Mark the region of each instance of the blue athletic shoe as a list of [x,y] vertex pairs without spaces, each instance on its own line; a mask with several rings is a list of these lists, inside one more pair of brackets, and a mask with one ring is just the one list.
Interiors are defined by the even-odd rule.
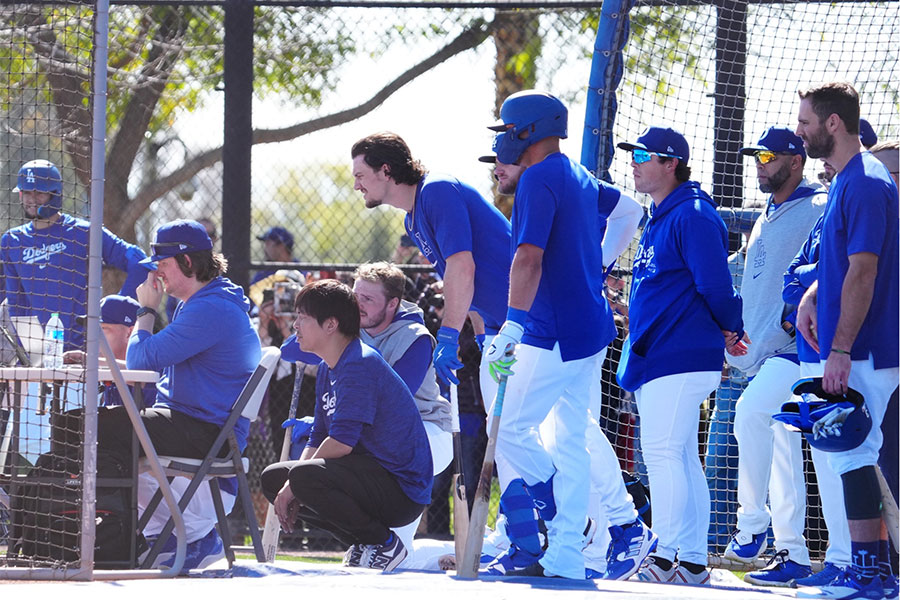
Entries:
[[484,571],[486,575],[502,576],[509,574],[509,571],[522,570],[535,564],[542,557],[519,548],[516,544],[510,544],[510,546],[506,551],[495,557],[493,561],[488,564]]
[[797,592],[797,598],[827,599],[840,599],[847,600],[858,599],[879,600],[885,597],[881,578],[877,576],[865,583],[861,581],[853,570],[849,568],[843,571],[834,581],[829,584],[817,587],[809,587],[799,588]]
[[[169,567],[172,563],[171,560],[175,553],[177,545],[177,539],[173,532],[168,538],[153,563],[149,568],[159,569],[168,560]],[[141,568],[145,559],[158,540],[158,536],[154,535],[146,538],[146,542],[147,546],[145,550],[138,555],[137,564]]]
[[615,580],[626,580],[636,573],[645,559],[657,547],[658,537],[639,519],[628,525],[624,526],[611,526],[609,529],[611,540],[607,555],[607,570],[602,579]]
[[[214,528],[202,538],[196,541],[187,544],[185,561],[182,572],[194,569],[202,569],[225,557],[224,544],[216,529]],[[173,553],[170,558],[161,564],[165,567],[171,567],[174,563],[175,556]]]
[[833,563],[826,561],[822,570],[806,577],[795,579],[792,583],[791,587],[817,587],[829,584],[837,578],[843,570],[843,568]]
[[895,575],[889,575],[882,578],[882,584],[884,597],[888,600],[898,598],[898,593],[900,593],[900,583]]
[[793,580],[808,577],[811,573],[811,567],[807,565],[802,565],[790,560],[788,550],[781,550],[772,558],[766,567],[760,570],[747,573],[744,578],[745,581],[755,585],[782,587],[791,587]]
[[766,533],[752,534],[738,530],[735,533],[731,541],[726,548],[724,556],[729,559],[741,562],[752,562],[762,555],[767,548]]

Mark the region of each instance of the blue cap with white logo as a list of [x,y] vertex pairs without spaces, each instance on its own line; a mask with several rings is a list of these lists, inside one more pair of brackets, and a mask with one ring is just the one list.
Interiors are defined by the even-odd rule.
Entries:
[[636,149],[640,149],[670,157],[678,158],[683,164],[687,164],[689,157],[689,145],[683,134],[670,127],[651,126],[646,129],[634,143],[620,142],[617,147],[629,151]]
[[187,253],[212,249],[213,244],[203,225],[196,221],[190,220],[176,220],[161,226],[156,233],[155,240],[151,245],[151,256],[141,261],[141,264],[157,262],[165,258]]
[[773,126],[768,128],[760,138],[756,145],[744,147],[740,152],[744,155],[752,155],[756,152],[761,151],[768,151],[773,152],[799,155],[805,158],[806,154],[804,148],[802,139],[793,132],[792,128]]

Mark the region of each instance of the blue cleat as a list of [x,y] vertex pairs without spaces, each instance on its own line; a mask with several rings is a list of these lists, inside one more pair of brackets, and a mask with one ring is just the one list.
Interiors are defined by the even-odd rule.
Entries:
[[[202,538],[196,541],[187,544],[185,560],[182,573],[193,569],[202,569],[225,557],[224,544],[216,529],[214,528]],[[171,567],[174,563],[175,556],[173,552],[171,557],[161,564],[165,567]],[[173,535],[170,539],[174,539]]]
[[858,599],[879,600],[885,597],[885,591],[880,577],[876,576],[867,582],[863,582],[853,570],[848,568],[843,571],[836,579],[829,584],[817,587],[809,587],[799,588],[797,592],[797,598],[825,599],[838,599],[849,600]]
[[615,580],[626,580],[636,573],[646,558],[657,547],[658,537],[639,519],[625,526],[611,526],[609,529],[611,540],[607,555],[607,570],[602,579]]
[[829,584],[833,581],[840,575],[844,568],[830,562],[826,561],[822,570],[818,572],[803,578],[795,579],[792,583],[791,587],[817,587]]
[[752,534],[738,530],[734,535],[727,547],[724,554],[725,558],[741,562],[752,562],[762,555],[767,548],[766,533]]
[[803,565],[789,559],[789,550],[781,550],[772,558],[766,567],[760,570],[747,573],[744,578],[745,581],[755,585],[781,587],[791,587],[794,580],[809,577],[811,573],[811,566]]
[[501,576],[510,574],[511,571],[520,571],[529,567],[537,563],[541,556],[533,554],[520,548],[515,544],[511,544],[507,550],[495,557],[493,561],[488,564],[484,571],[485,575]]

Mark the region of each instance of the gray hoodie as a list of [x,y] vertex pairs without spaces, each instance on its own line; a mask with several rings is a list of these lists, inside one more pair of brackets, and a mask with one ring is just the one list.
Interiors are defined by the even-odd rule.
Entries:
[[[408,348],[421,336],[428,336],[431,340],[431,346],[434,347],[434,341],[424,322],[422,310],[413,303],[402,300],[395,317],[386,329],[373,336],[363,329],[360,333],[361,341],[377,349],[387,363],[392,365],[405,354]],[[422,384],[413,395],[423,421],[434,423],[447,432],[451,431],[450,403],[440,395],[433,366],[430,362]]]
[[755,375],[767,359],[777,355],[797,353],[795,340],[781,328],[784,303],[782,299],[783,276],[788,266],[808,236],[813,226],[824,211],[827,198],[825,188],[804,179],[788,200],[774,209],[771,196],[765,210],[756,221],[750,235],[740,292],[743,302],[743,319],[745,331],[752,343],[748,347],[748,354],[741,356],[725,355],[728,364],[739,369],[749,376]]

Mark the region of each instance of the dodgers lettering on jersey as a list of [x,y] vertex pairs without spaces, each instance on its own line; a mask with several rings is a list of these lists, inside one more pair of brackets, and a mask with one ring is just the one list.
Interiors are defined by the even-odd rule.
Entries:
[[67,246],[64,241],[52,244],[42,244],[41,247],[31,247],[23,249],[22,259],[25,264],[43,263],[38,265],[40,269],[44,269],[50,262],[50,258],[55,255],[63,253],[67,250]]

